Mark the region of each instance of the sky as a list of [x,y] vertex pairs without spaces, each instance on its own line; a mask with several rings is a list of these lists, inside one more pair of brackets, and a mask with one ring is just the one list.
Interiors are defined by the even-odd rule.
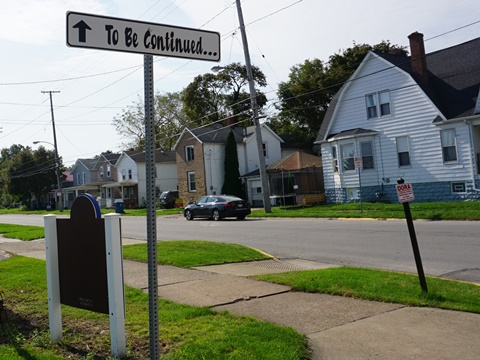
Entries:
[[[210,72],[212,67],[226,65],[233,62],[245,62],[235,0],[2,0],[0,3],[0,150],[17,143],[35,149],[34,141],[45,141],[41,144],[48,149],[53,148],[53,133],[49,94],[41,92],[56,91],[52,95],[58,151],[65,165],[71,165],[79,158],[91,158],[107,150],[120,152],[128,140],[117,133],[112,123],[114,118],[143,98],[144,93],[143,54],[67,47],[66,42],[66,12],[71,11],[212,31],[220,33],[221,60],[217,62],[154,56],[154,87],[156,93],[181,91],[198,75]],[[270,109],[274,109],[278,84],[287,81],[291,67],[310,59],[328,60],[329,56],[357,44],[376,44],[385,40],[408,48],[408,35],[416,31],[424,33],[426,53],[462,43],[480,36],[480,8],[475,0],[405,0],[401,1],[377,0],[242,0],[242,6],[252,64],[258,66],[267,77],[268,86],[261,89],[269,100]]]

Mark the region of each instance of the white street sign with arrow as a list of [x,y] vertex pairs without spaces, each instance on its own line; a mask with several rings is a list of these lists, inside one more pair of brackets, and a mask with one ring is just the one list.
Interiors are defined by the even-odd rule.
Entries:
[[220,61],[220,34],[216,32],[131,20],[74,12],[67,12],[67,46],[76,47],[136,53],[142,54],[212,61]]

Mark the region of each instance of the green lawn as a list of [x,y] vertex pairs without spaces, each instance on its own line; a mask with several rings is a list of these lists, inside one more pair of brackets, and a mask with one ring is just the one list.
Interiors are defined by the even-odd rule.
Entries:
[[[253,249],[241,245],[204,241],[185,241],[163,241],[157,243],[157,263],[163,265],[170,265],[189,268],[188,267],[209,265],[269,259],[270,257]],[[148,257],[147,244],[137,244],[123,247],[123,258],[143,262],[148,262]]]
[[315,293],[321,293],[387,302],[398,303],[413,306],[423,306],[480,313],[480,286],[468,283],[432,277],[426,277],[428,293],[424,293],[421,289],[417,275],[378,270],[346,267],[328,269],[261,275],[255,276],[256,279],[287,285],[296,291]]
[[44,228],[37,226],[28,226],[20,225],[4,224],[0,223],[0,232],[4,237],[9,238],[18,239],[26,241],[37,239],[44,238]]
[[[109,321],[108,316],[62,305],[63,325],[64,329],[62,342],[54,345],[49,342],[45,261],[16,256],[0,262],[0,282],[3,292],[9,320],[5,334],[0,326],[0,359],[93,359],[110,359]],[[227,312],[218,313],[210,309],[177,304],[169,301],[159,300],[159,317],[162,355],[162,359],[253,359],[308,359],[307,339],[290,328],[278,326],[246,317],[233,315]],[[149,357],[148,333],[149,323],[148,295],[139,290],[126,287],[126,331],[128,359],[144,359]]]

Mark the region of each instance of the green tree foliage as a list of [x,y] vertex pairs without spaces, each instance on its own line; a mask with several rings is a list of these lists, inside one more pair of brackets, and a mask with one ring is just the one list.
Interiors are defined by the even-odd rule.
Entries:
[[278,133],[296,133],[303,136],[310,144],[315,139],[324,117],[331,99],[335,94],[354,72],[370,50],[381,52],[388,52],[394,50],[406,55],[407,53],[403,48],[397,45],[393,45],[387,40],[375,45],[356,44],[352,47],[332,55],[326,63],[318,59],[307,60],[302,64],[292,66],[288,81],[280,83],[277,94],[281,101],[278,107],[279,112],[278,117],[271,119],[270,127]]
[[[156,137],[155,147],[167,151],[172,149],[177,139],[177,136],[181,131],[187,122],[187,117],[184,112],[183,104],[180,98],[180,92],[157,94],[155,97],[155,107],[154,122]],[[144,103],[140,98],[135,102],[120,114],[114,117],[113,124],[118,134],[122,136],[125,141],[123,145],[127,148],[138,150],[145,150],[145,118]]]
[[244,196],[240,177],[238,156],[237,149],[237,145],[235,139],[234,134],[231,129],[230,131],[225,144],[225,155],[224,166],[225,170],[224,179],[224,183],[222,187],[222,194],[226,194],[233,195],[243,198]]
[[[246,122],[247,124],[251,124],[252,115],[246,66],[239,63],[233,63],[226,66],[216,74],[212,73],[207,73],[196,77],[182,92],[182,98],[185,108],[185,112],[188,116],[191,123],[197,126],[201,126],[207,124],[232,116],[234,123]],[[265,74],[257,67],[253,65],[252,70],[253,78],[256,86],[256,92],[257,104],[260,110],[265,105],[267,100],[265,94],[257,89],[259,87],[267,86]]]
[[[53,150],[47,150],[41,145],[35,152],[29,147],[17,147],[15,149],[9,148],[16,153],[7,160],[7,166],[5,170],[6,179],[5,188],[11,198],[19,201],[25,205],[30,206],[31,201],[34,197],[38,201],[42,201],[44,195],[57,186],[55,154]],[[60,171],[63,172],[63,167],[61,163],[61,159],[59,159],[60,163]]]

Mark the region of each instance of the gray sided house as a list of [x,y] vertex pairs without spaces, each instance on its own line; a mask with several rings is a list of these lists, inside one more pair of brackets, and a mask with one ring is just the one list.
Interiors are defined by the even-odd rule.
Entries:
[[480,199],[480,102],[479,98],[480,80],[480,38],[425,55],[423,34],[414,33],[409,36],[411,53],[410,57],[400,55],[369,52],[356,71],[333,98],[318,134],[315,144],[320,147],[323,161],[326,198],[328,203],[339,203],[353,201],[361,196],[364,201],[379,200],[397,201],[395,186],[397,179],[402,178],[413,185],[416,201],[451,201]]

